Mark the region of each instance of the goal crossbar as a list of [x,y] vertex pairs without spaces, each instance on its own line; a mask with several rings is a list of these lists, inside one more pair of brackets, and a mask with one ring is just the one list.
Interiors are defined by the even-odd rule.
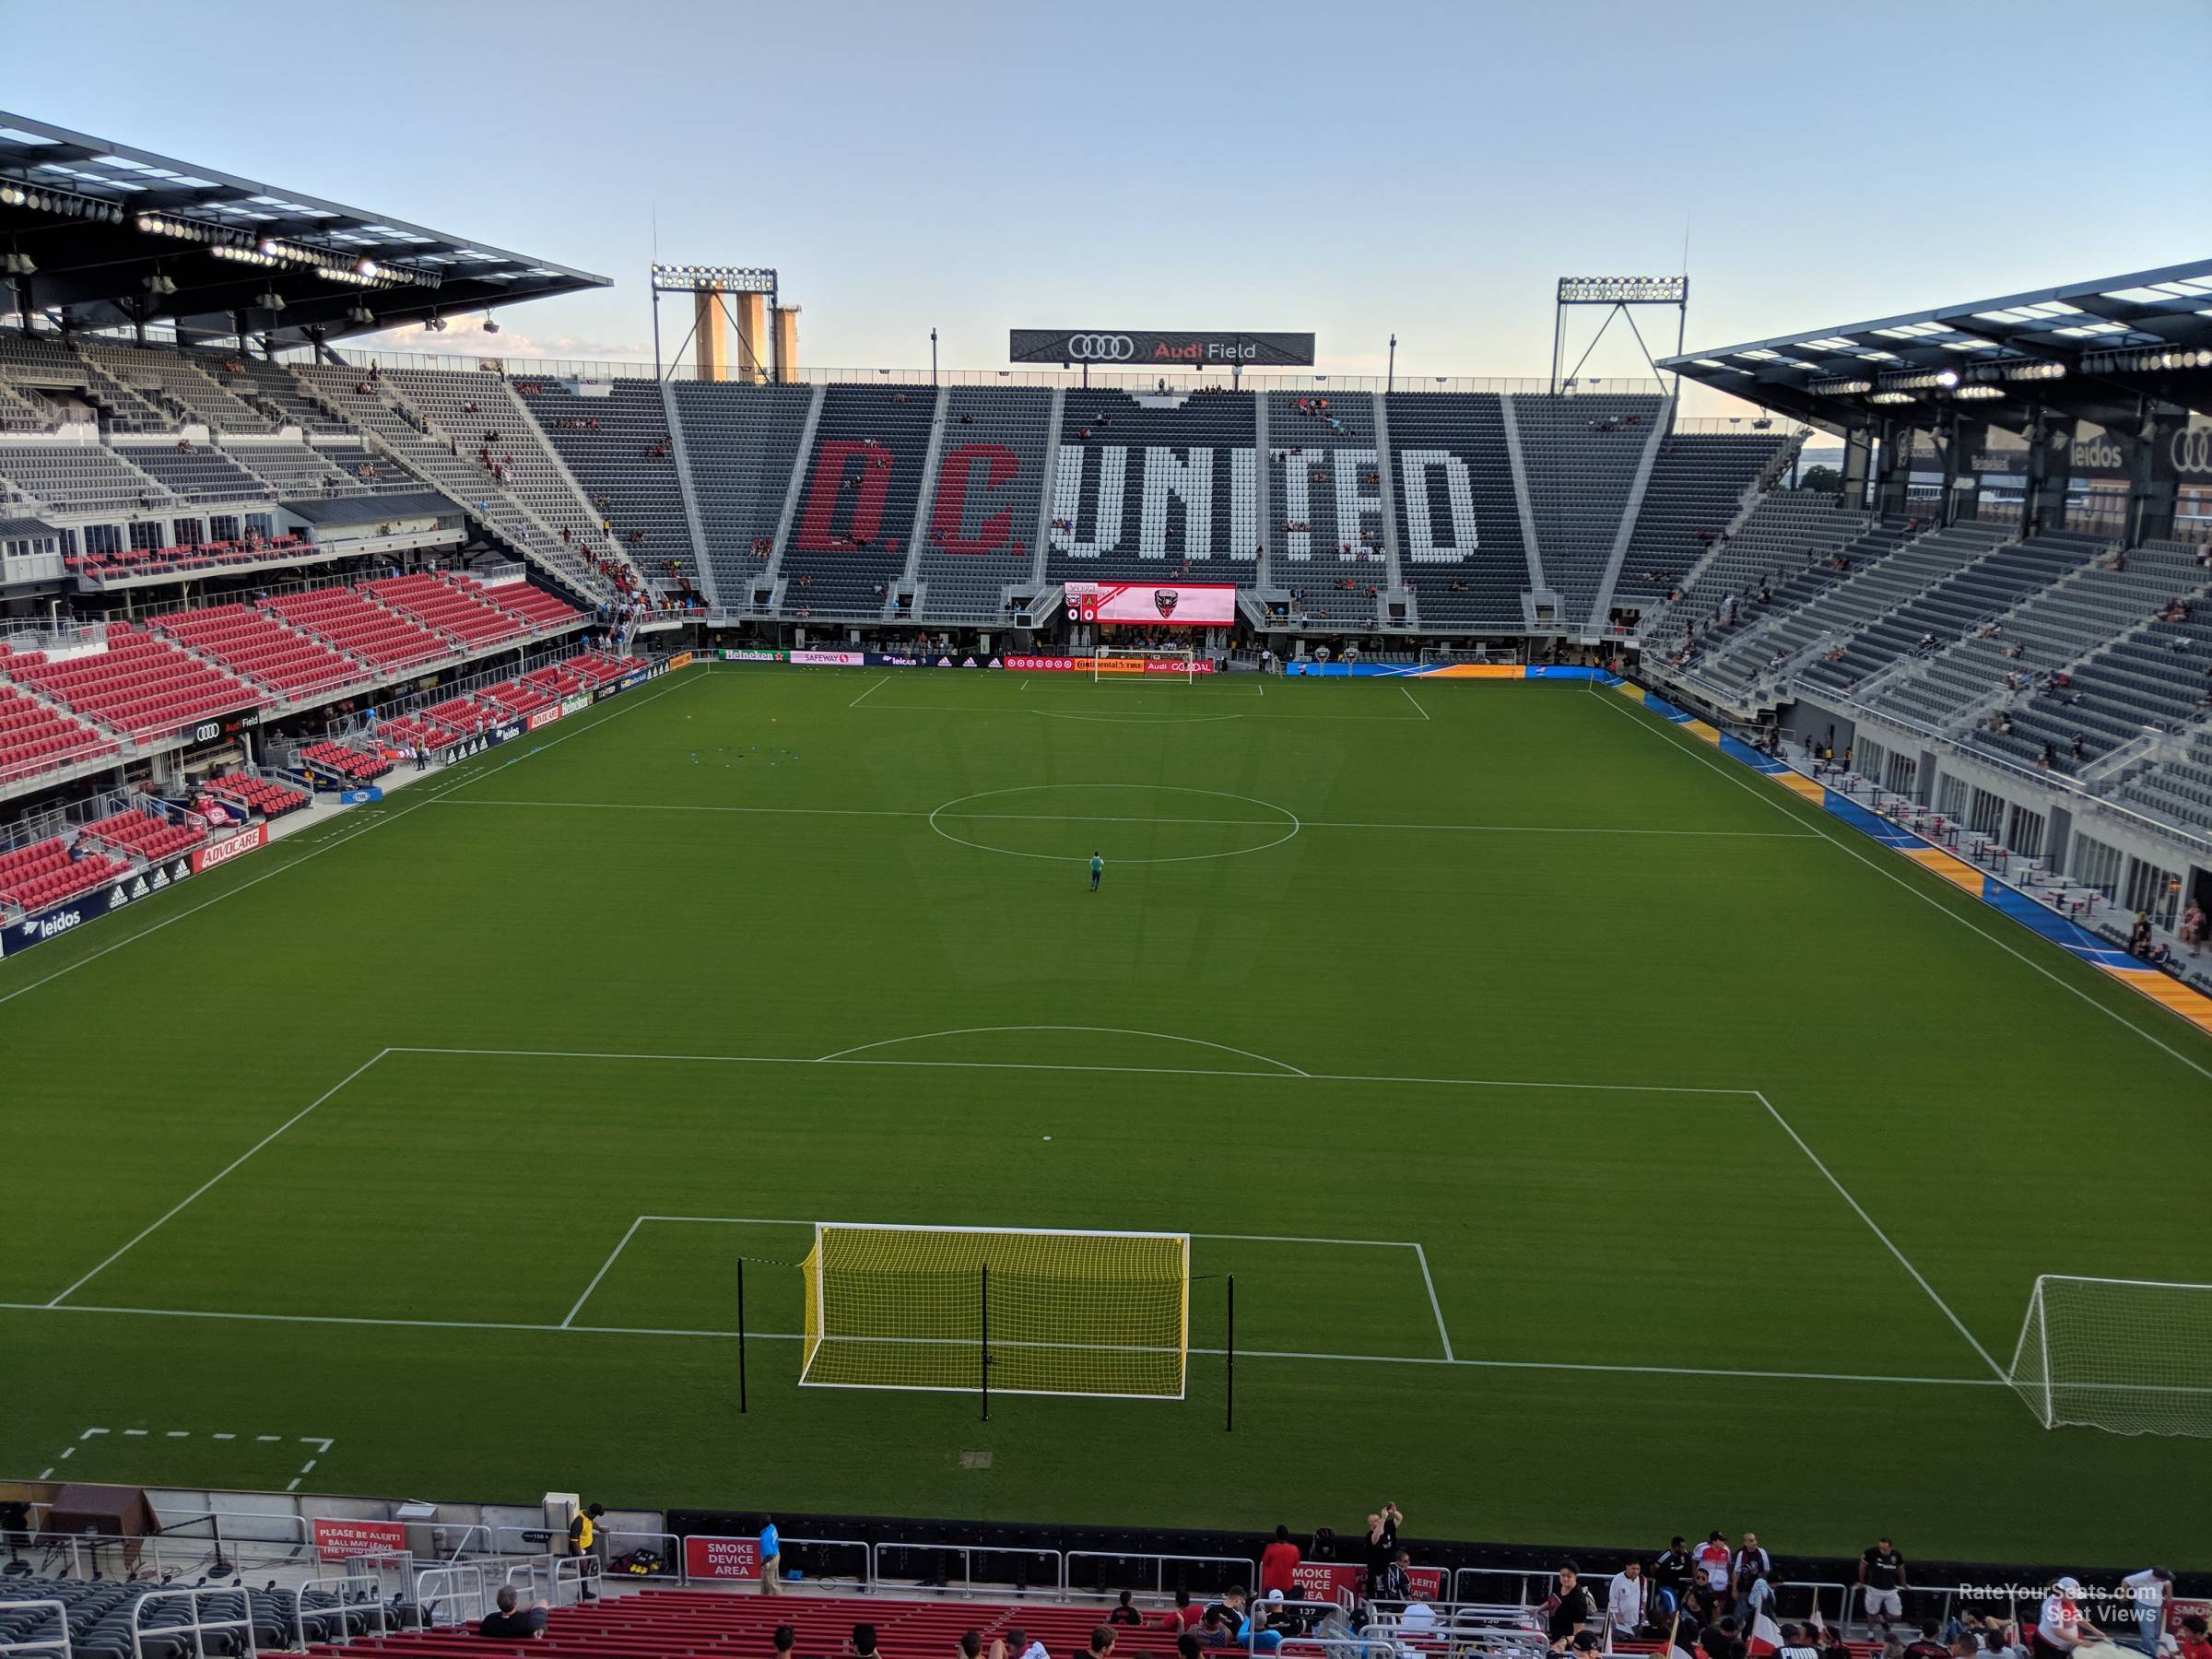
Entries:
[[2116,1433],[2212,1436],[2212,1284],[2049,1275],[2037,1277],[2006,1378],[2044,1428],[2091,1427]]
[[804,1306],[803,1385],[929,1391],[1180,1398],[1184,1392],[1188,1348],[1189,1237],[1182,1233],[868,1223],[817,1223],[813,1248],[802,1265]]

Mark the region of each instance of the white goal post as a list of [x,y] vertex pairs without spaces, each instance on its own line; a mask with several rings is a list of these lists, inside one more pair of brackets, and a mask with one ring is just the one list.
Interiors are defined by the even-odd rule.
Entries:
[[2006,1378],[2045,1429],[2081,1425],[2117,1433],[2212,1436],[2212,1285],[2046,1275],[2038,1277]]
[[1193,665],[1197,654],[1191,646],[1163,646],[1146,648],[1115,648],[1103,645],[1094,648],[1090,657],[1093,681],[1171,682],[1192,683],[1196,676]]
[[1188,1365],[1189,1234],[818,1222],[812,1249],[803,1265],[803,1386],[1164,1398],[1182,1398]]

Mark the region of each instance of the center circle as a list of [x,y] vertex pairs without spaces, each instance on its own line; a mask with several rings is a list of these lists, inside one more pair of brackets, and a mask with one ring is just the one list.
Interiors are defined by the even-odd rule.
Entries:
[[[1302,827],[1296,814],[1276,804],[1234,793],[1182,786],[1130,783],[1071,783],[1011,787],[980,792],[945,802],[930,813],[928,826],[942,838],[979,851],[1046,861],[1088,863],[1094,848],[1105,855],[1108,866],[1160,865],[1234,857],[1269,850],[1295,837]],[[1174,853],[1148,851],[1164,843],[1173,846],[1179,834],[1190,842],[1252,838],[1252,843]],[[1147,811],[1139,794],[1176,797],[1184,810]],[[1134,838],[1148,850],[1145,855],[1113,852],[1117,840],[1124,846]],[[1027,839],[1066,849],[1043,851],[1031,846],[1000,844]],[[1235,807],[1256,808],[1269,817],[1240,813]]]

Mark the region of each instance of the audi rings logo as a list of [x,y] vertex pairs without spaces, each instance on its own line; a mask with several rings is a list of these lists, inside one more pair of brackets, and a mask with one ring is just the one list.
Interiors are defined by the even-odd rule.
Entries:
[[2171,445],[2173,464],[2178,472],[2195,474],[2212,473],[2212,428],[2184,429],[2175,434]]
[[1069,359],[1089,361],[1123,361],[1134,359],[1135,348],[1134,340],[1126,335],[1087,334],[1069,335],[1065,345]]

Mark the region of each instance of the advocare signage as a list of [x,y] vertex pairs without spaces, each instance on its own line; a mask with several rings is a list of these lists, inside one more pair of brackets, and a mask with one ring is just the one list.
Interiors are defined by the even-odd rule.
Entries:
[[1153,368],[1250,368],[1268,366],[1312,366],[1316,336],[1310,333],[1222,331],[1156,331],[1105,329],[1011,329],[1009,357],[1013,362],[1144,370]]

